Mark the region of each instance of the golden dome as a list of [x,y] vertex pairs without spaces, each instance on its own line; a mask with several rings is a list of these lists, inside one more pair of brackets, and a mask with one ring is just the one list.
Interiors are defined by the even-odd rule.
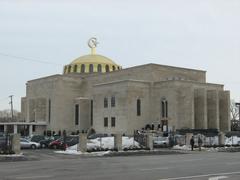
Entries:
[[122,69],[121,66],[117,65],[115,62],[110,59],[106,57],[95,53],[95,47],[91,47],[92,52],[91,54],[82,56],[74,60],[68,65],[64,66],[63,74],[76,73],[87,73],[102,72],[102,73],[114,71]]
[[97,63],[108,64],[112,64],[116,65],[116,63],[115,63],[110,59],[104,56],[96,54],[92,54],[88,55],[82,56],[78,58],[71,62],[73,63],[70,64],[77,64],[92,63]]

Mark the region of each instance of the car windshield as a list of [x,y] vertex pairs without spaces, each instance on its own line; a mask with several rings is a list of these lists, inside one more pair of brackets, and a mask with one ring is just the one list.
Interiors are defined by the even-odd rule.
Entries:
[[25,139],[22,139],[19,141],[24,142],[29,142],[29,141]]
[[163,137],[159,136],[154,138],[156,139],[154,140],[163,141],[167,141],[168,139],[168,137]]

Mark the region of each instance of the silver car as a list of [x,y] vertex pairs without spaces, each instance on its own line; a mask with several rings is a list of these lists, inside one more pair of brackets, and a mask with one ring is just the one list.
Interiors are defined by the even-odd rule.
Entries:
[[21,138],[20,140],[20,144],[21,148],[27,148],[36,149],[40,147],[40,143],[33,142],[29,140]]
[[156,136],[158,137],[154,137],[153,140],[154,145],[158,145],[167,146],[169,145],[169,138],[168,137]]

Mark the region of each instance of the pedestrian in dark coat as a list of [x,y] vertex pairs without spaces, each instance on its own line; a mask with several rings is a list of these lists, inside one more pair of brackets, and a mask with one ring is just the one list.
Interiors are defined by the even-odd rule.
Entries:
[[195,141],[194,143],[194,136],[192,136],[192,138],[190,140],[191,150],[193,151]]
[[201,149],[202,143],[203,143],[201,138],[200,137],[199,135],[198,139],[198,143],[199,151],[201,151]]

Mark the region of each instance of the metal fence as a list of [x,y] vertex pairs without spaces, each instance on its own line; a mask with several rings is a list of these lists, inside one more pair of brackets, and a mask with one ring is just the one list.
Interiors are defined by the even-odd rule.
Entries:
[[134,141],[138,142],[141,147],[146,147],[147,143],[147,136],[144,134],[140,134],[134,133]]
[[4,135],[0,136],[0,154],[9,154],[11,153],[12,145],[12,140],[10,139],[12,139],[10,135],[8,134],[2,134]]
[[[200,137],[202,141],[202,145],[209,146],[219,145],[219,141],[218,136],[215,136],[211,137],[205,136],[201,134],[197,135],[195,135],[194,138],[195,145],[198,145],[198,138]],[[190,144],[190,141],[189,143],[186,135],[178,135],[174,137],[175,145],[186,145]]]

